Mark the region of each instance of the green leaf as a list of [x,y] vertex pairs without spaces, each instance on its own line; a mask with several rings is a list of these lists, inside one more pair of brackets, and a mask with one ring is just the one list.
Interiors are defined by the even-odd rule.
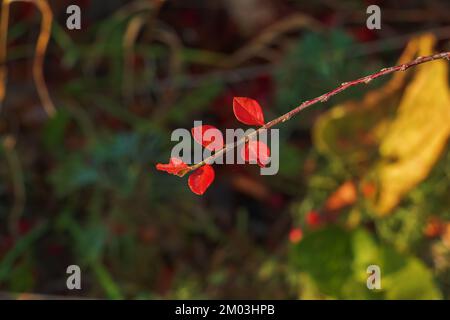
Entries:
[[18,239],[18,240],[13,248],[7,252],[7,254],[3,256],[0,265],[0,283],[2,283],[5,279],[9,277],[11,270],[12,270],[17,259],[27,252],[35,243],[39,237],[41,237],[47,229],[47,224],[40,224],[33,229],[28,233],[22,237]]
[[442,296],[440,292],[434,284],[432,274],[424,265],[421,261],[415,258],[410,258],[405,261],[406,265],[397,272],[389,275],[383,278],[382,283],[386,289],[386,299],[442,299]]
[[295,261],[299,267],[299,271],[303,271],[309,273],[316,282],[323,293],[332,296],[342,296],[342,289],[347,281],[352,275],[352,266],[353,256],[351,240],[346,232],[337,228],[331,228],[318,231],[308,235],[295,247]]
[[[432,273],[420,260],[415,257],[398,253],[391,247],[378,243],[370,233],[363,229],[348,231],[334,227],[329,227],[306,235],[302,241],[293,247],[292,257],[300,272],[306,272],[315,282],[319,290],[325,295],[342,299],[438,299],[442,297],[440,292],[434,284]],[[368,290],[366,283],[368,275],[366,271],[369,265],[378,265],[381,270],[381,290]]]

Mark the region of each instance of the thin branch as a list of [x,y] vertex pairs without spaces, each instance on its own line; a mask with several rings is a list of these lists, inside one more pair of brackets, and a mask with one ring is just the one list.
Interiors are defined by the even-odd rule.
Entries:
[[12,182],[14,194],[14,201],[10,212],[8,221],[10,234],[15,237],[18,235],[18,223],[23,211],[25,206],[26,196],[26,192],[24,180],[23,171],[20,164],[20,160],[18,156],[17,152],[15,148],[16,144],[16,139],[12,136],[7,136],[2,142],[4,149],[5,155],[9,168],[11,172]]
[[39,96],[40,96],[43,106],[48,115],[51,116],[55,113],[55,108],[46,85],[43,73],[44,65],[44,59],[51,34],[51,30],[53,19],[53,14],[47,1],[43,0],[39,0],[37,1],[32,1],[41,12],[42,18],[40,33],[37,42],[35,52],[35,56],[33,64],[33,74]]
[[[260,76],[274,73],[277,67],[276,63],[265,63],[263,64],[232,68],[228,70],[212,71],[207,73],[195,75],[190,75],[185,79],[174,79],[167,77],[152,85],[152,91],[158,93],[172,87],[176,87],[179,89],[195,89],[218,79],[229,84],[233,84],[251,80]],[[392,51],[403,48],[412,38],[428,33],[432,33],[438,41],[450,39],[450,26],[445,27],[430,28],[419,30],[399,36],[390,37],[365,43],[358,43],[351,46],[348,53],[344,56],[346,59],[357,58],[377,53],[382,53]],[[224,62],[219,62],[224,59],[220,53],[208,51],[195,50],[200,58],[192,62],[205,65],[220,66],[224,67]],[[138,90],[137,95],[142,96],[148,94],[147,88],[144,90]]]
[[232,54],[229,58],[221,62],[221,66],[228,68],[233,68],[264,51],[279,38],[283,35],[296,30],[303,28],[315,31],[319,31],[323,30],[322,24],[318,21],[306,15],[300,13],[296,13],[283,19],[279,22],[272,25],[267,28],[255,38]]
[[46,113],[51,116],[55,113],[55,108],[47,88],[43,74],[44,60],[50,38],[53,19],[53,15],[51,9],[46,0],[3,0],[2,5],[2,9],[0,25],[0,107],[5,97],[6,91],[6,80],[7,72],[6,65],[7,43],[7,38],[9,14],[9,8],[11,3],[16,2],[22,2],[33,3],[41,13],[42,17],[40,30],[35,49],[35,53],[32,70],[34,79],[38,93]]
[[361,84],[368,84],[373,80],[382,76],[390,74],[399,71],[405,71],[410,68],[418,65],[424,63],[440,59],[445,59],[450,60],[450,52],[443,52],[436,54],[423,57],[419,57],[410,62],[387,68],[384,68],[377,72],[369,75],[349,82],[345,82],[336,88],[313,99],[305,101],[295,108],[281,116],[267,123],[263,126],[240,139],[239,141],[226,145],[209,157],[202,161],[189,167],[185,170],[179,172],[179,176],[183,176],[189,172],[197,169],[206,164],[212,164],[215,159],[240,145],[244,144],[253,137],[258,135],[262,130],[266,130],[271,128],[290,119],[303,110],[319,102],[326,102],[333,96],[351,87]]
[[148,15],[146,13],[142,13],[132,18],[128,24],[123,39],[124,60],[123,67],[123,79],[122,88],[123,96],[127,102],[127,104],[134,102],[134,66],[135,44],[139,34],[142,28],[145,24],[148,19]]
[[131,18],[126,28],[123,38],[124,63],[123,64],[123,79],[122,90],[124,99],[127,105],[131,105],[134,101],[135,90],[134,85],[134,59],[136,43],[140,32],[146,25],[152,31],[154,27],[156,18],[165,0],[152,0],[149,7],[149,1],[145,2],[147,9],[141,12],[137,12],[135,17]]

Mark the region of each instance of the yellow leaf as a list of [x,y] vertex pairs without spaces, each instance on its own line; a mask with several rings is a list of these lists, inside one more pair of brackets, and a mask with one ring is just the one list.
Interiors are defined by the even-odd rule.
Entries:
[[[353,167],[369,163],[377,152],[378,144],[378,137],[383,130],[385,121],[389,113],[397,107],[401,96],[401,91],[405,85],[407,72],[400,72],[394,74],[390,80],[383,86],[366,94],[362,101],[348,101],[340,105],[333,107],[330,111],[323,114],[318,120],[315,125],[313,135],[316,148],[323,153],[338,158]],[[430,34],[424,36],[412,39],[408,44],[397,64],[405,63],[413,59],[418,52],[420,43],[423,39],[430,38]]]
[[[398,204],[402,196],[427,177],[446,145],[450,132],[450,98],[448,86],[448,64],[444,61],[437,61],[424,65],[418,66],[413,79],[406,89],[399,106],[395,118],[389,126],[386,133],[381,142],[379,150],[382,157],[377,172],[379,187],[379,195],[375,205],[376,210],[381,214],[385,214]],[[419,55],[426,55],[431,54],[434,43],[434,39],[430,37],[421,38]]]
[[[445,147],[450,133],[450,103],[448,83],[448,63],[444,61],[434,61],[411,69],[407,72],[397,72],[383,87],[371,91],[360,101],[349,101],[336,106],[322,115],[316,123],[313,134],[316,147],[319,151],[342,162],[351,173],[373,186],[374,192],[367,198],[380,215],[387,214],[397,205],[405,194],[426,178]],[[401,64],[412,60],[417,56],[432,55],[435,38],[429,33],[411,40],[397,63]]]

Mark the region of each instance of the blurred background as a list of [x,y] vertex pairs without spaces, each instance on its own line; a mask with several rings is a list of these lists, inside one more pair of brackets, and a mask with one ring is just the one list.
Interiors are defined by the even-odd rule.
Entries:
[[[308,99],[321,95],[345,82],[414,58],[450,49],[450,3],[445,0],[416,1],[184,0],[56,0],[28,2],[3,0],[0,67],[8,76],[0,84],[1,109],[0,114],[0,296],[13,298],[58,296],[117,299],[243,299],[449,299],[450,295],[450,107],[447,61],[436,61],[350,89],[280,125],[280,172],[274,176],[261,176],[256,165],[216,165],[216,180],[202,198],[190,192],[186,180],[155,170],[156,162],[167,163],[173,143],[169,138],[175,128],[191,128],[195,119],[222,129],[240,127],[232,112],[233,96],[248,96],[261,102],[267,120],[274,119]],[[82,268],[82,290],[68,290],[66,268],[74,263]],[[73,3],[81,6],[81,30],[66,29],[67,7]],[[367,267],[373,263],[381,267],[381,290],[366,289]],[[373,3],[381,7],[381,30],[368,30],[366,8]],[[53,15],[53,22],[46,9],[47,2]]]

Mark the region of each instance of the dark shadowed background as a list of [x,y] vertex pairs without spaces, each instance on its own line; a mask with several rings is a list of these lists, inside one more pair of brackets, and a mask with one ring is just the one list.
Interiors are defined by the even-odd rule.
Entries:
[[[260,101],[267,121],[277,117],[303,102],[337,87],[341,83],[414,58],[450,49],[450,3],[446,0],[418,1],[182,0],[77,0],[48,0],[54,16],[43,70],[44,82],[36,82],[33,73],[36,42],[40,34],[41,14],[32,3],[13,2],[10,6],[5,62],[0,65],[8,70],[0,113],[0,285],[1,297],[26,298],[66,297],[153,299],[241,298],[266,299],[437,299],[450,299],[450,105],[447,61],[433,62],[350,89],[309,109],[280,125],[280,170],[275,176],[261,176],[256,165],[215,165],[216,180],[202,197],[190,192],[186,179],[156,171],[155,164],[168,162],[173,143],[169,137],[175,128],[191,128],[195,119],[222,129],[242,127],[232,113],[233,96],[246,96]],[[66,7],[78,3],[82,14],[81,30],[66,29]],[[82,290],[68,290],[66,268],[74,263],[82,269]],[[381,30],[368,30],[366,8],[372,3],[381,7]],[[368,290],[366,267],[374,264],[381,267],[381,290]],[[44,101],[38,92],[48,87],[51,101]],[[56,112],[49,117],[49,102],[54,104]]]

